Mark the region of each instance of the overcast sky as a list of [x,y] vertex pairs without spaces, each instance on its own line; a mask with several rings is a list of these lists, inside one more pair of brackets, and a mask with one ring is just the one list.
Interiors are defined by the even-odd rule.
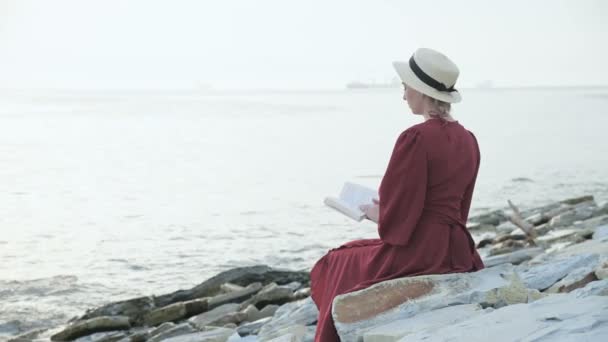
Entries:
[[430,47],[445,52],[461,69],[460,86],[469,86],[490,79],[497,85],[559,85],[608,84],[608,2],[600,0],[419,1],[399,0],[255,0],[163,0],[0,0],[0,87],[5,88],[91,88],[186,88],[206,83],[218,88],[322,88],[343,87],[347,81],[387,81],[394,76],[390,61],[397,59],[407,60],[416,47]]

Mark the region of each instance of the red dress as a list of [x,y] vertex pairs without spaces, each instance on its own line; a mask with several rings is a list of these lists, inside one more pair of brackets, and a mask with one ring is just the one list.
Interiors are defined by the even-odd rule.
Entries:
[[431,119],[405,130],[398,138],[379,189],[380,208],[378,230],[380,239],[370,239],[353,241],[330,251],[316,263],[311,272],[311,285],[312,297],[319,310],[315,342],[339,341],[331,314],[333,299],[338,295],[362,289],[381,281],[408,276],[476,271],[484,267],[466,226],[467,219],[480,161],[479,150],[475,136],[457,122],[448,122],[442,119]]

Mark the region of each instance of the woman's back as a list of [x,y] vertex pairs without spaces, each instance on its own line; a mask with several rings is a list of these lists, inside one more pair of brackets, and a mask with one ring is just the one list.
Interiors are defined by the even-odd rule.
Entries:
[[451,219],[466,223],[469,207],[467,195],[474,183],[479,164],[479,150],[475,137],[458,122],[449,122],[438,119],[431,119],[416,126],[420,130],[427,155],[427,188],[422,217],[432,214],[447,216]]

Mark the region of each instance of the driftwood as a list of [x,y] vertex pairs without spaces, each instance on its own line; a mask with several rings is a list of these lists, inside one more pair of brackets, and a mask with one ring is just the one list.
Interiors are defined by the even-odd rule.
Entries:
[[527,238],[527,242],[532,246],[537,246],[534,240],[536,237],[536,232],[532,224],[524,220],[518,208],[509,200],[508,201],[509,205],[513,211],[513,214],[509,216],[509,220],[515,225],[521,229],[525,234]]

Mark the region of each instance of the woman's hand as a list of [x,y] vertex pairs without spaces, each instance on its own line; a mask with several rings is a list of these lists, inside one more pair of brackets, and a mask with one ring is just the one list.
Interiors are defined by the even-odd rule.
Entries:
[[372,222],[378,223],[379,215],[379,202],[377,199],[373,199],[373,204],[369,204],[363,205],[360,206],[360,210],[364,212],[369,220],[374,221]]

